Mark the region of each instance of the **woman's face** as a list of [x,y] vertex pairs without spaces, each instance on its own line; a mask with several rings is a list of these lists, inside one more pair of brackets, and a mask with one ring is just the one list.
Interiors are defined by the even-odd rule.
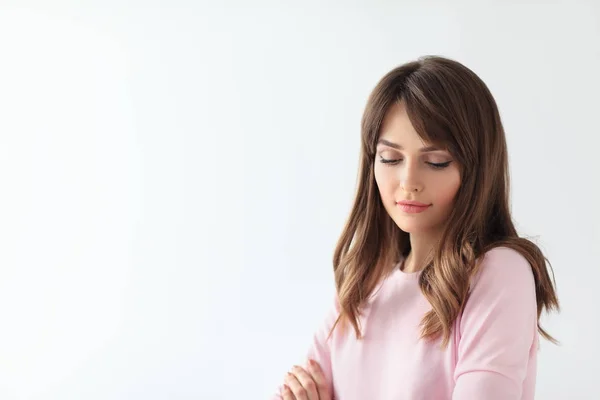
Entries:
[[[403,101],[393,105],[387,112],[382,125],[376,152],[374,171],[376,181],[385,209],[400,229],[409,233],[437,232],[442,228],[454,204],[454,199],[460,185],[460,168],[447,150],[427,149],[430,144],[424,143],[418,135],[410,121]],[[422,212],[411,212],[397,203],[402,201],[413,201],[424,203],[427,207],[415,209]]]

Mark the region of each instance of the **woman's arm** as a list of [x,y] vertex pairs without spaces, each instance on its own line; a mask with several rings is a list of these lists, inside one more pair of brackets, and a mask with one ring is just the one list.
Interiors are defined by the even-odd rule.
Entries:
[[[328,311],[323,322],[313,335],[312,340],[309,346],[304,364],[300,366],[310,372],[309,364],[309,360],[315,360],[319,365],[327,385],[328,393],[333,394],[333,385],[330,348],[328,339],[329,333],[335,322],[340,312],[340,306],[336,295],[334,299],[333,304]],[[283,383],[277,390],[271,400],[283,400]]]
[[493,249],[486,253],[478,276],[473,283],[471,293],[459,322],[460,336],[455,373],[455,387],[452,400],[474,400],[478,399],[495,400],[521,400],[524,381],[526,377],[531,352],[538,350],[532,347],[537,344],[537,310],[535,284],[531,266],[525,258],[515,250],[503,247]]

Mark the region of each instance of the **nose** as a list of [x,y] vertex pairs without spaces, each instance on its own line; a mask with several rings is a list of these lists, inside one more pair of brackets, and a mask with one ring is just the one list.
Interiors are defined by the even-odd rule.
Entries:
[[408,192],[416,193],[421,191],[422,190],[420,186],[413,185],[401,184],[403,191]]
[[423,189],[423,185],[414,166],[410,166],[407,164],[405,168],[402,169],[402,172],[400,172],[400,185],[403,191],[412,193],[417,192],[421,192]]

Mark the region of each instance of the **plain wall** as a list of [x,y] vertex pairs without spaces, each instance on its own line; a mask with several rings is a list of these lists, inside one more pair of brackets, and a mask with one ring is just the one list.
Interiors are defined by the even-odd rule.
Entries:
[[537,399],[598,399],[599,250],[600,244],[599,182],[600,4],[596,1],[514,2],[416,1],[288,2],[80,1],[3,1],[0,5],[0,343],[0,399],[265,399],[282,380],[285,372],[305,354],[310,337],[330,305],[333,293],[332,253],[352,203],[358,166],[360,119],[368,94],[387,70],[425,54],[452,57],[474,70],[489,86],[498,103],[507,134],[511,166],[513,215],[520,233],[537,241],[554,267],[563,313],[541,321],[563,344],[558,347],[544,340],[539,357]]

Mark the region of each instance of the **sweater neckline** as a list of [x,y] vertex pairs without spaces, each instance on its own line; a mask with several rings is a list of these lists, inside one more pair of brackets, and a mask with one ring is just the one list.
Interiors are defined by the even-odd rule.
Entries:
[[404,280],[417,280],[421,274],[422,270],[421,270],[414,272],[406,272],[402,270],[406,258],[403,256],[401,260],[397,263],[394,269],[397,276]]

